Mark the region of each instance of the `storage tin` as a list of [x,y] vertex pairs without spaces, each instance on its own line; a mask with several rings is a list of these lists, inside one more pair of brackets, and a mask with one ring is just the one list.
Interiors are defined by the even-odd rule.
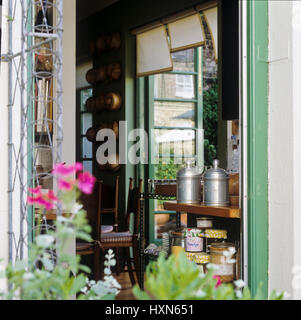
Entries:
[[177,203],[189,203],[191,204],[196,203],[201,203],[202,199],[202,173],[200,169],[192,166],[192,162],[187,160],[185,168],[180,169],[177,174]]
[[207,206],[229,206],[229,178],[227,172],[223,169],[219,168],[218,165],[219,164],[218,160],[213,160],[213,167],[205,172],[203,179],[204,181],[204,204]]

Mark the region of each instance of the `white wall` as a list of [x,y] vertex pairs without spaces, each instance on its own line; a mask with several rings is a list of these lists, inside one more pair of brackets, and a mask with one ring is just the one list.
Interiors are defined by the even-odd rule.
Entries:
[[[64,28],[63,37],[63,115],[62,119],[63,133],[62,156],[62,161],[72,165],[76,160],[76,87],[76,1],[63,1],[63,30]],[[74,240],[70,242],[70,244],[68,251],[75,253],[75,242]]]
[[269,290],[286,291],[291,294],[291,298],[301,298],[297,291],[293,292],[292,287],[292,268],[298,261],[301,266],[300,253],[301,247],[300,236],[301,220],[300,222],[301,196],[299,192],[301,178],[301,172],[300,168],[301,158],[300,142],[301,133],[300,90],[301,85],[300,78],[300,58],[299,62],[299,73],[297,69],[296,53],[300,42],[293,31],[292,21],[295,10],[296,1],[269,1],[269,133],[269,263]]
[[[8,137],[7,106],[8,102],[8,64],[1,61],[0,78],[0,147],[0,175],[2,183],[0,183],[0,204],[1,202],[0,211],[0,259],[4,259],[3,260],[0,267],[4,267],[8,261],[8,192],[7,194],[8,186],[7,182],[8,180],[8,149],[7,145]],[[2,28],[1,51],[3,53],[7,52],[7,24],[5,19],[3,19],[2,24]],[[2,10],[3,16],[8,15],[7,1],[4,1]],[[5,288],[5,283],[1,278],[0,283],[0,290]]]
[[76,1],[63,1],[63,26],[64,30],[63,35],[63,124],[63,143],[62,147],[63,151],[62,160],[69,164],[75,163],[76,131],[76,55]]
[[293,131],[294,138],[293,141],[294,150],[293,157],[293,165],[294,169],[293,173],[294,183],[294,194],[293,233],[293,248],[294,252],[293,259],[293,265],[299,269],[299,274],[294,276],[298,279],[298,287],[294,288],[293,293],[294,298],[301,299],[301,244],[301,194],[300,190],[301,174],[301,41],[300,43],[301,35],[301,1],[293,1],[292,33],[292,40],[293,44],[292,53],[293,83]]

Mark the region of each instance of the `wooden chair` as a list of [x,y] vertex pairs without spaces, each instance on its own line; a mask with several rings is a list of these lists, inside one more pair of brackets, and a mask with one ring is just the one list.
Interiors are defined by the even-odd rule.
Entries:
[[[115,182],[115,188],[107,185],[104,186],[102,182],[98,180],[96,183],[92,194],[88,195],[82,194],[80,200],[82,204],[87,213],[87,218],[89,222],[92,227],[92,238],[95,240],[92,242],[76,242],[76,254],[84,256],[87,255],[93,255],[93,262],[94,276],[96,281],[101,279],[100,256],[101,249],[99,246],[97,241],[100,239],[100,229],[101,233],[106,232],[117,231],[118,227],[118,203],[119,181],[119,176],[117,176]],[[113,225],[104,225],[102,226],[98,224],[98,219],[100,208],[103,214],[109,214],[113,215]],[[103,201],[101,202],[99,198],[99,190],[101,189],[103,193]]]
[[[127,203],[126,222],[126,226],[125,231],[117,232],[105,233],[99,234],[99,245],[103,253],[101,258],[103,259],[105,250],[108,249],[112,249],[125,248],[126,254],[126,260],[129,274],[132,285],[136,283],[134,275],[134,271],[132,267],[132,261],[130,255],[130,247],[133,251],[135,272],[139,280],[139,251],[138,245],[139,223],[140,201],[140,195],[142,192],[142,179],[139,180],[138,188],[133,188],[133,179],[130,177],[129,186],[128,199]],[[100,208],[98,218],[98,230],[101,230],[101,218],[103,213]],[[134,223],[132,232],[130,229],[130,222],[131,212],[134,216]],[[99,201],[101,201],[102,195],[102,188],[99,188]],[[103,261],[102,261],[101,265],[103,266]]]
[[[117,176],[115,180],[115,186],[113,187],[109,185],[105,184],[104,185],[102,181],[99,181],[98,192],[98,206],[97,208],[99,213],[100,209],[103,215],[109,215],[113,216],[113,221],[112,225],[101,225],[102,232],[106,233],[112,231],[117,232],[118,230],[118,225],[119,223],[118,218],[118,214],[119,206],[118,208],[119,190],[119,176]],[[100,194],[99,190],[100,186],[102,188],[101,193],[101,200],[100,198]]]

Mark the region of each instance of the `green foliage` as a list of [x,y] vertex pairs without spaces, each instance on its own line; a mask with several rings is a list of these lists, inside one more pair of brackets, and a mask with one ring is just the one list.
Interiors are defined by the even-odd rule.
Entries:
[[164,160],[160,159],[158,165],[157,163],[156,168],[155,179],[175,179],[176,177],[177,172],[179,168],[179,164],[175,164],[174,162],[174,158],[170,158],[168,164],[163,163],[163,161]]
[[[85,212],[80,204],[74,201],[71,193],[64,192],[61,196],[68,211],[73,214],[69,217],[57,217],[54,230],[50,230],[45,234],[38,234],[29,248],[28,256],[28,260],[21,261],[17,260],[14,264],[10,264],[6,267],[4,275],[8,282],[10,289],[6,292],[1,293],[1,299],[44,300],[69,300],[73,299],[86,300],[113,299],[119,291],[120,286],[116,280],[111,276],[111,266],[115,265],[114,255],[111,249],[106,256],[105,267],[105,276],[104,281],[90,281],[84,273],[89,273],[90,269],[86,266],[80,263],[80,257],[72,254],[68,254],[66,249],[70,241],[74,241],[74,237],[87,241],[92,241],[90,234],[91,227],[88,224]],[[79,194],[72,194],[78,199]]]
[[212,165],[212,161],[216,158],[217,154],[217,133],[218,111],[217,107],[218,103],[218,89],[217,80],[214,81],[210,88],[204,91],[203,98],[203,115],[204,137],[204,151],[205,165],[207,166]]
[[[133,287],[133,292],[137,299],[144,300],[232,300],[253,300],[263,299],[261,287],[259,287],[256,295],[252,297],[249,289],[245,287],[241,289],[242,285],[240,280],[236,282],[236,286],[229,284],[222,284],[218,285],[218,280],[214,278],[214,269],[209,266],[208,271],[205,275],[194,262],[187,260],[185,253],[181,253],[177,256],[171,255],[167,260],[162,253],[157,260],[150,263],[147,267],[146,272],[145,291],[143,291],[137,286]],[[270,299],[283,299],[283,294],[276,294],[274,291]]]

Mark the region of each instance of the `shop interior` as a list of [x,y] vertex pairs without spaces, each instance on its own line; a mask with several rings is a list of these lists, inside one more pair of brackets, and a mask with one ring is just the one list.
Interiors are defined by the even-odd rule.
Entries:
[[[128,274],[132,285],[137,281],[137,275],[132,273],[130,269],[136,269],[139,249],[137,243],[128,244],[128,231],[135,232],[135,218],[128,214],[130,197],[133,192],[130,185],[141,187],[144,193],[159,194],[155,197],[144,197],[144,248],[158,248],[162,251],[166,250],[166,241],[176,241],[177,234],[171,234],[186,229],[204,225],[202,237],[202,255],[196,258],[210,262],[210,243],[231,243],[235,248],[235,261],[230,279],[225,278],[225,282],[242,278],[243,219],[241,200],[241,135],[240,131],[241,115],[239,108],[239,68],[238,3],[226,1],[178,0],[174,1],[118,0],[89,1],[77,0],[76,27],[76,159],[102,183],[102,194],[97,187],[89,199],[82,199],[89,218],[95,229],[100,206],[104,212],[100,225],[113,227],[107,232],[123,232],[123,244],[116,248],[116,253],[119,257],[116,272]],[[190,161],[192,166],[196,166],[202,176],[212,168],[214,159],[218,159],[218,167],[224,169],[227,186],[226,204],[216,206],[203,204],[205,190],[202,184],[202,197],[194,208],[176,207],[169,203],[177,203],[177,173]],[[142,153],[148,163],[122,163],[121,146],[127,142],[126,152],[138,141],[128,139],[129,132],[135,128],[144,129],[147,134],[147,152],[139,150],[137,154],[142,160]],[[98,131],[105,128],[112,129],[117,141],[116,156],[111,163],[101,164],[97,160],[97,155],[103,142],[99,141]],[[51,155],[44,152],[37,155],[36,168],[39,173],[51,170]],[[82,258],[93,270],[91,277],[99,276],[92,255],[83,253]],[[39,183],[46,189],[51,188],[51,178],[42,175]],[[41,125],[36,131],[37,141],[43,139],[45,128]],[[44,80],[37,85],[44,90],[51,90],[51,84]],[[145,254],[145,264],[156,258],[154,254]],[[110,238],[104,244],[104,250],[112,243]],[[120,125],[124,120],[126,124],[125,132]],[[53,109],[49,103],[49,118]]]

